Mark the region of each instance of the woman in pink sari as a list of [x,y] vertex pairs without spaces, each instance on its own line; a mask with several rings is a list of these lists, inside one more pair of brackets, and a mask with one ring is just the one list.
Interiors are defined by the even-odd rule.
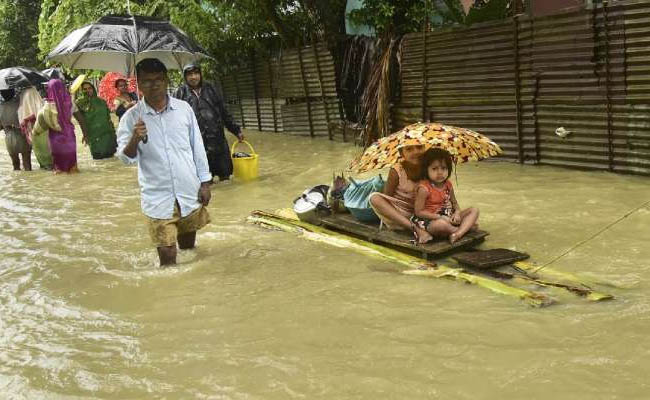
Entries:
[[77,172],[76,139],[74,131],[74,126],[71,120],[73,109],[73,104],[70,96],[65,86],[61,80],[53,79],[47,83],[47,99],[46,107],[56,107],[57,119],[60,130],[53,127],[49,127],[49,140],[53,161],[54,170],[58,172]]

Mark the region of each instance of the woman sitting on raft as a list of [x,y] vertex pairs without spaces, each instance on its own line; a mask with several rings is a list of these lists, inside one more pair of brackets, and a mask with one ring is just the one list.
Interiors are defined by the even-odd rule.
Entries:
[[432,239],[431,234],[421,227],[410,220],[414,213],[414,206],[418,184],[421,174],[421,156],[425,150],[423,145],[404,145],[398,148],[402,158],[401,162],[394,165],[390,170],[387,181],[384,187],[383,193],[377,192],[371,194],[369,199],[371,206],[382,222],[390,229],[397,230],[402,229],[411,230],[415,237],[416,244],[425,243]]

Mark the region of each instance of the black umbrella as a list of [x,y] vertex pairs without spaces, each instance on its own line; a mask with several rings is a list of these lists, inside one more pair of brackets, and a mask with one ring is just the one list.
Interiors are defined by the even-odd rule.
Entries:
[[75,30],[69,34],[48,54],[47,58],[65,65],[74,69],[92,69],[108,71],[117,71],[129,74],[133,72],[135,64],[145,58],[156,58],[163,62],[168,69],[181,69],[186,64],[207,56],[206,52],[198,44],[170,22],[152,17],[124,15],[107,15],[94,23]]
[[0,70],[0,90],[11,89],[21,89],[29,87],[37,87],[42,84],[47,82],[50,78],[46,75],[32,68],[19,66],[6,68]]
[[[75,69],[94,69],[108,71],[120,71],[130,75],[134,73],[135,65],[141,60],[147,58],[157,58],[169,69],[182,69],[184,65],[204,57],[209,57],[201,47],[183,32],[168,21],[152,17],[131,15],[129,1],[127,0],[128,15],[110,15],[103,17],[95,23],[80,28],[67,35],[47,56],[50,60],[56,61]],[[142,142],[147,143],[146,135]]]

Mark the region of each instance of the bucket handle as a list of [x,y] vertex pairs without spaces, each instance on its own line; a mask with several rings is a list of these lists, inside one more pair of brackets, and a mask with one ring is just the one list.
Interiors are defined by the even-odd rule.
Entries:
[[[250,143],[249,142],[244,140],[244,141],[240,142],[246,144],[250,148],[251,154],[251,155],[255,155],[257,154]],[[238,143],[240,143],[239,141],[235,141],[232,146],[231,149],[231,158],[234,153],[235,153],[235,149]]]

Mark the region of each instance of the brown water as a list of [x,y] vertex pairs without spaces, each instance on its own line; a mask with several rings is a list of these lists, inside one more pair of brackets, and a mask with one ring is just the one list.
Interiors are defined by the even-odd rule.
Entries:
[[[650,209],[646,206],[552,265],[554,268],[610,281],[620,288],[603,288],[617,296],[615,301],[595,304],[562,292],[549,291],[560,303],[545,309],[533,309],[514,299],[453,281],[399,275],[396,266],[350,251],[300,239],[294,234],[266,230],[244,222],[250,210],[286,207],[306,187],[329,181],[333,169],[340,170],[355,152],[351,145],[284,135],[247,132],[261,158],[261,178],[256,183],[215,185],[209,210],[214,222],[199,234],[197,249],[181,253],[178,268],[160,270],[141,215],[135,168],[122,165],[118,160],[92,161],[87,148],[80,148],[80,175],[66,176],[44,171],[14,172],[1,142],[0,165],[0,399],[468,399],[650,399],[650,294],[647,281],[650,276]],[[481,208],[481,227],[491,232],[484,248],[505,247],[531,253],[533,261],[544,263],[650,199],[649,178],[500,163],[484,162],[459,167],[457,193],[461,205]]]

